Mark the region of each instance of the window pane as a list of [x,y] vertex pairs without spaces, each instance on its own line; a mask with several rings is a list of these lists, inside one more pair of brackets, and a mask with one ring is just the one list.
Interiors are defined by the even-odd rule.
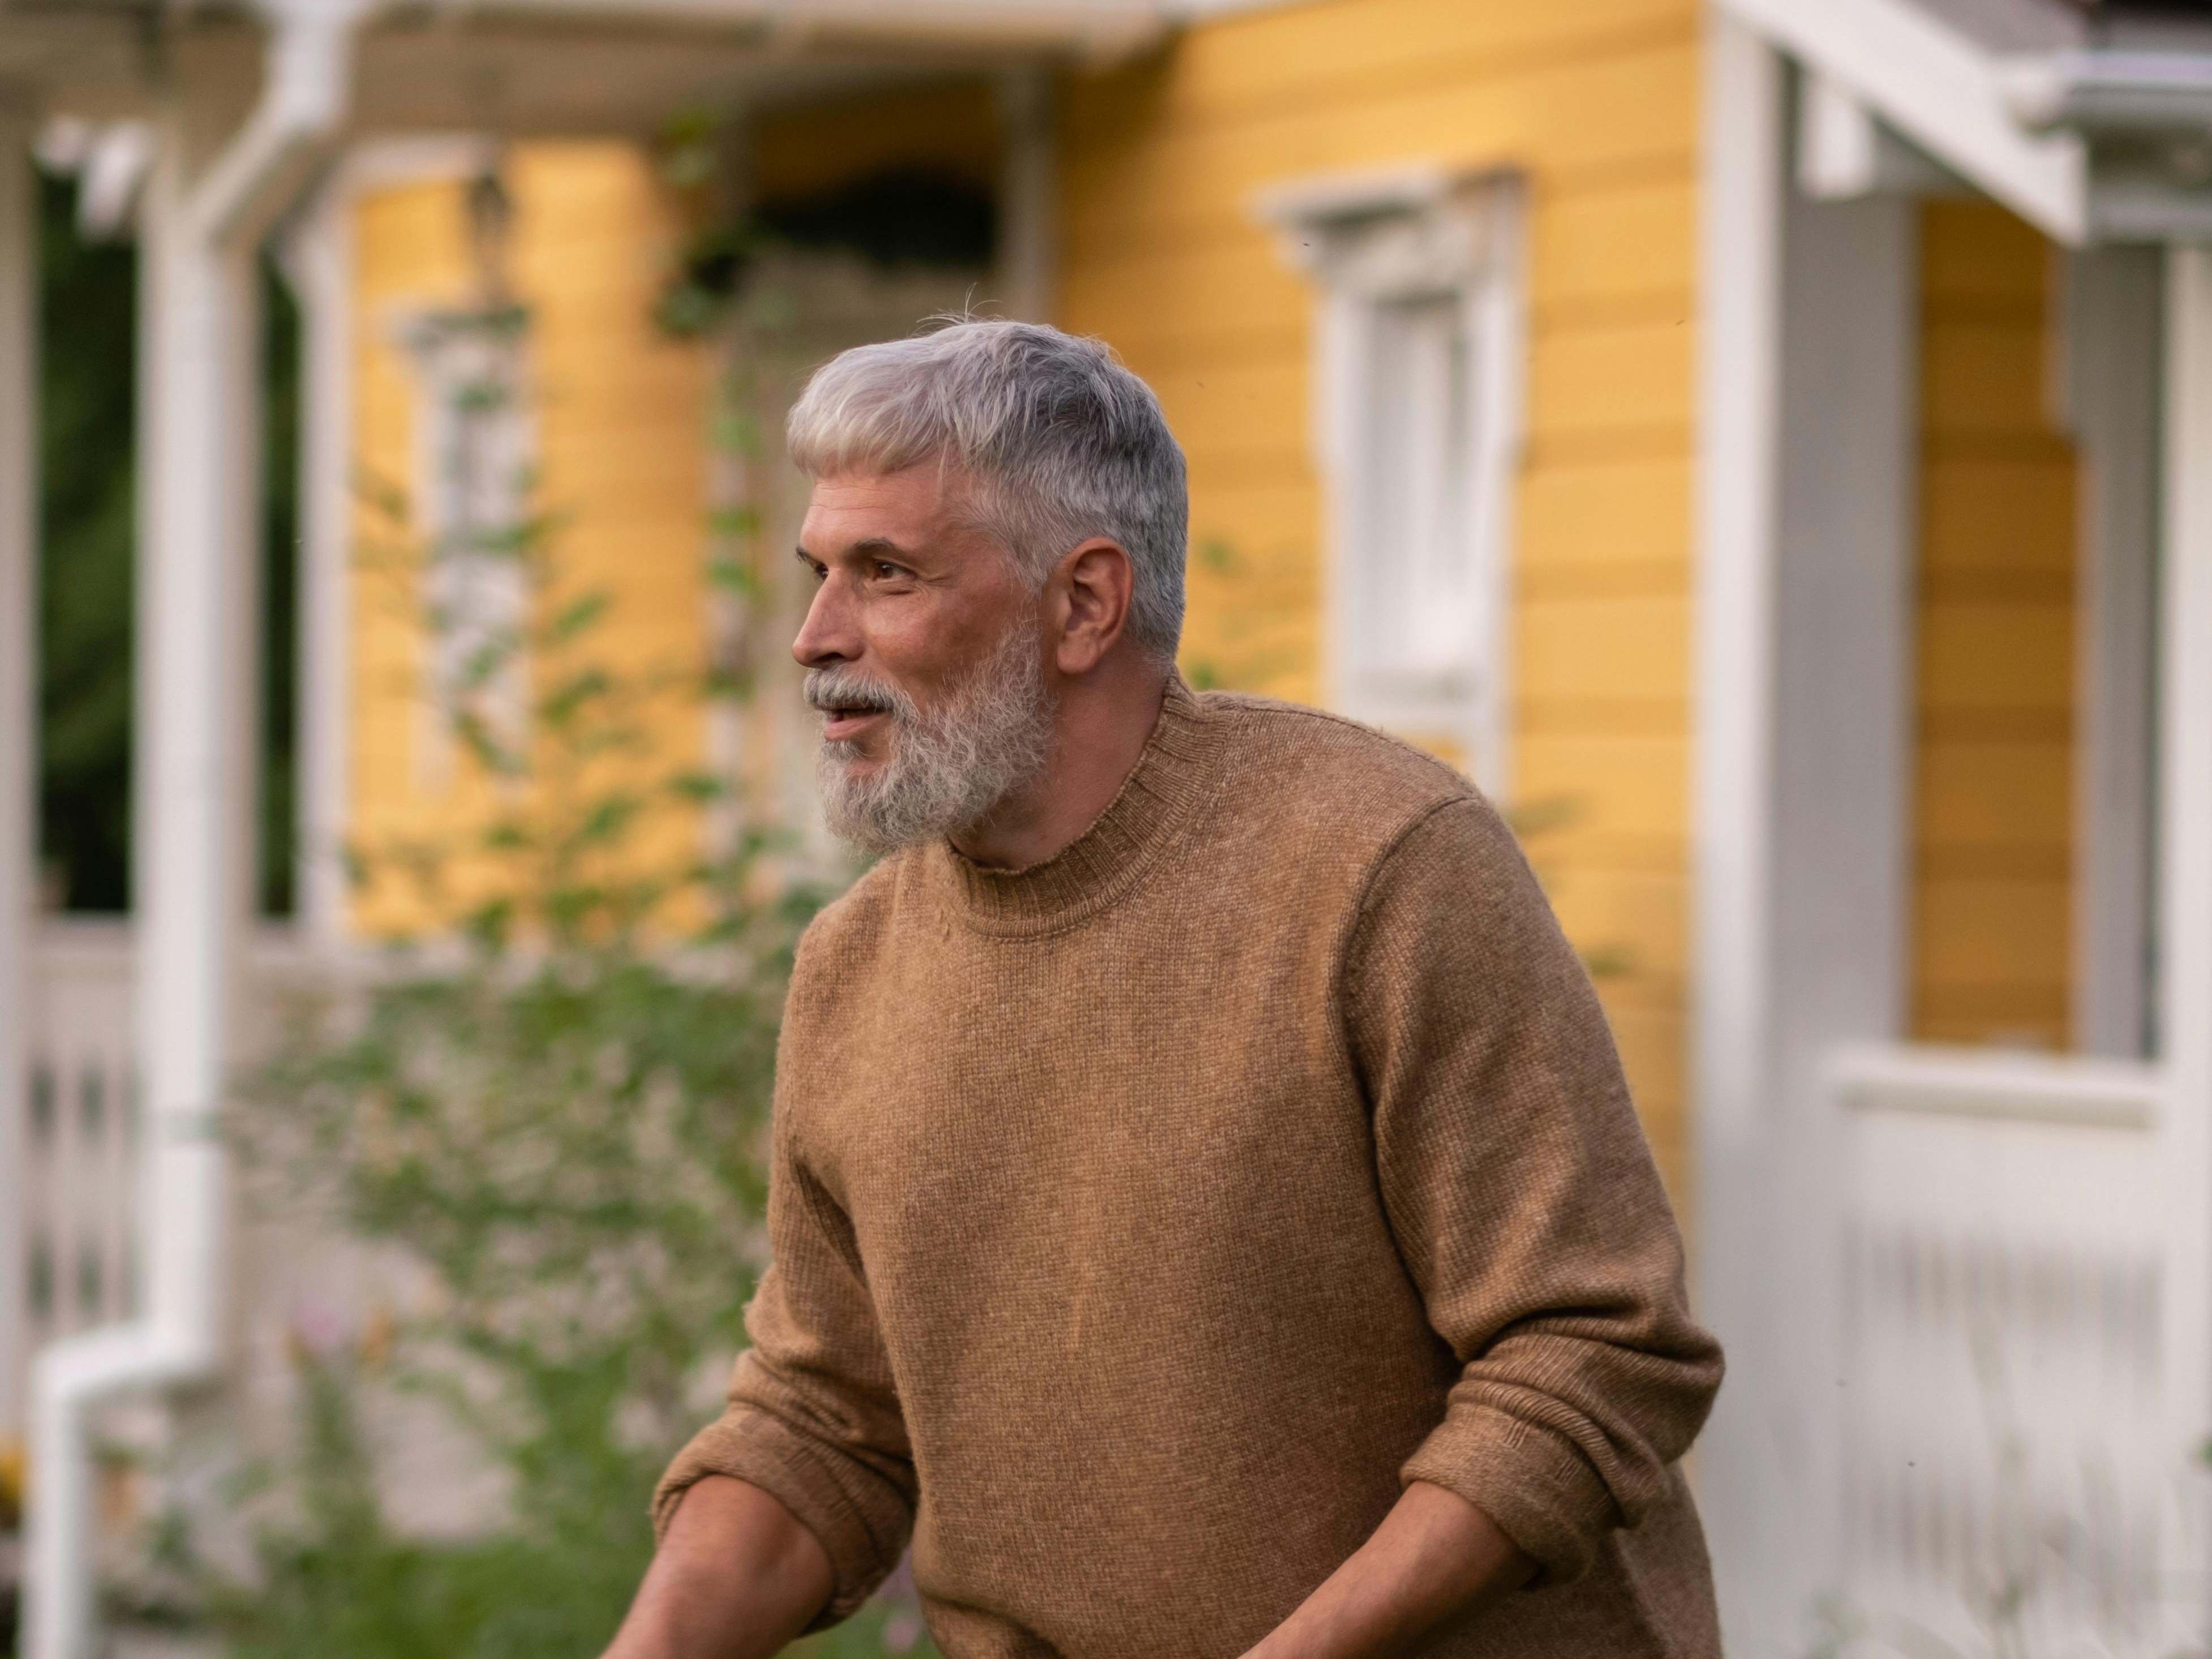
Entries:
[[1472,556],[1473,349],[1462,296],[1446,294],[1384,301],[1375,309],[1367,419],[1368,508],[1360,566],[1362,665],[1381,673],[1463,677],[1471,670],[1476,609]]

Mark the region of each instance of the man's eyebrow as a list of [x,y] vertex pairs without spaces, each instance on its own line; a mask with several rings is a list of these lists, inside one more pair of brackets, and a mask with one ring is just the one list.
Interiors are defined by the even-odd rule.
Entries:
[[[916,557],[915,551],[889,538],[872,537],[854,543],[844,550],[845,556],[867,557],[885,556],[909,563]],[[795,557],[811,564],[821,564],[827,562],[811,552],[803,544],[795,547]]]

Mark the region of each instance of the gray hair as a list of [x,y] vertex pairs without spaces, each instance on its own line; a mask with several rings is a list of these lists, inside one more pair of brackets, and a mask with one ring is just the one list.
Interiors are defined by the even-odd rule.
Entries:
[[1149,386],[1123,366],[1103,342],[1032,323],[963,318],[911,337],[848,349],[818,369],[789,413],[787,450],[799,469],[815,477],[852,472],[891,473],[933,459],[963,476],[981,529],[1005,545],[1033,586],[1041,586],[1061,556],[1087,538],[1106,537],[1126,549],[1134,566],[1129,633],[1140,647],[1164,661],[1173,661],[1182,623],[1188,510],[1185,459]]

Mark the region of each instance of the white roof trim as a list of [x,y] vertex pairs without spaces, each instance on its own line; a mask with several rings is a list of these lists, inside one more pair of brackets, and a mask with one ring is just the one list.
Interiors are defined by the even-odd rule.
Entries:
[[[1161,34],[1170,20],[1158,0],[471,0],[465,9],[473,15],[563,15],[599,19],[763,24],[776,33],[800,38],[818,30],[898,40],[942,40],[1020,47],[1071,47],[1109,56],[1136,49]],[[282,9],[328,4],[331,0],[263,0]]]
[[1875,110],[1902,135],[2058,240],[2078,246],[2089,234],[2087,145],[2074,133],[2029,133],[2015,118],[2008,94],[2015,94],[2017,71],[1910,0],[1716,0],[1721,7]]

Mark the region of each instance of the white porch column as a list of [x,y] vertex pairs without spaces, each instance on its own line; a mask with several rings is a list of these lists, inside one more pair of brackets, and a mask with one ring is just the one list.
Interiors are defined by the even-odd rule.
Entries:
[[349,895],[341,847],[346,821],[349,668],[349,622],[354,501],[350,485],[352,368],[352,191],[347,167],[326,182],[281,250],[286,273],[301,308],[303,334],[299,497],[301,526],[299,630],[297,913],[305,935],[318,946],[331,946],[343,933]]
[[26,1659],[83,1659],[94,1643],[90,1475],[82,1415],[97,1396],[120,1385],[155,1385],[208,1370],[217,1359],[225,1270],[225,1165],[215,1119],[226,1087],[234,966],[250,894],[251,750],[258,443],[255,366],[258,296],[252,250],[212,238],[191,208],[179,135],[172,125],[147,185],[141,217],[137,665],[135,884],[143,1164],[138,1240],[143,1324],[100,1332],[46,1351],[38,1370]]
[[142,1263],[143,1299],[159,1340],[212,1364],[222,1285],[223,1161],[213,1121],[228,1086],[232,982],[252,894],[260,438],[258,283],[252,246],[215,240],[188,209],[178,150],[169,143],[150,183],[141,283],[148,299],[138,580],[141,599],[137,787],[143,805],[135,849],[143,1107],[149,1153],[145,1240],[162,1242]]
[[[2168,1416],[2163,1450],[2183,1470],[2212,1431],[2212,248],[2186,246],[2167,252],[2163,556],[2160,575],[2160,860],[2159,1039],[2169,1091],[2160,1133],[2169,1246],[2162,1355]],[[2207,1628],[2206,1558],[2212,1549],[2203,1531],[2184,1528],[2192,1559],[2166,1564],[2194,1605],[2180,1612],[2177,1633],[2202,1641]],[[2199,1528],[2207,1519],[2201,1483],[2191,1489]]]
[[1838,1044],[1895,1036],[1904,1005],[1916,337],[1914,204],[1893,196],[1812,203],[1791,190],[1786,164],[1791,99],[1782,59],[1741,24],[1713,12],[1707,38],[1702,263],[1692,1051],[1698,1164],[1698,1309],[1729,1352],[1729,1378],[1698,1450],[1698,1479],[1731,1652],[1797,1652],[1821,1595],[1840,1588],[1841,1541],[1838,1133],[1820,1067]]
[[2081,1052],[2136,1060],[2148,1053],[2150,1009],[2154,826],[2154,574],[2157,561],[2162,254],[2153,246],[2091,248],[2071,255],[2066,320],[2069,419],[2081,442],[2085,476],[2078,520],[2076,728],[2075,769],[2074,1036]]
[[21,1435],[24,1427],[27,1329],[22,1175],[30,1054],[27,1025],[30,951],[34,915],[36,824],[36,606],[37,386],[36,289],[39,238],[35,184],[28,156],[33,120],[27,100],[11,100],[0,91],[0,1443]]

